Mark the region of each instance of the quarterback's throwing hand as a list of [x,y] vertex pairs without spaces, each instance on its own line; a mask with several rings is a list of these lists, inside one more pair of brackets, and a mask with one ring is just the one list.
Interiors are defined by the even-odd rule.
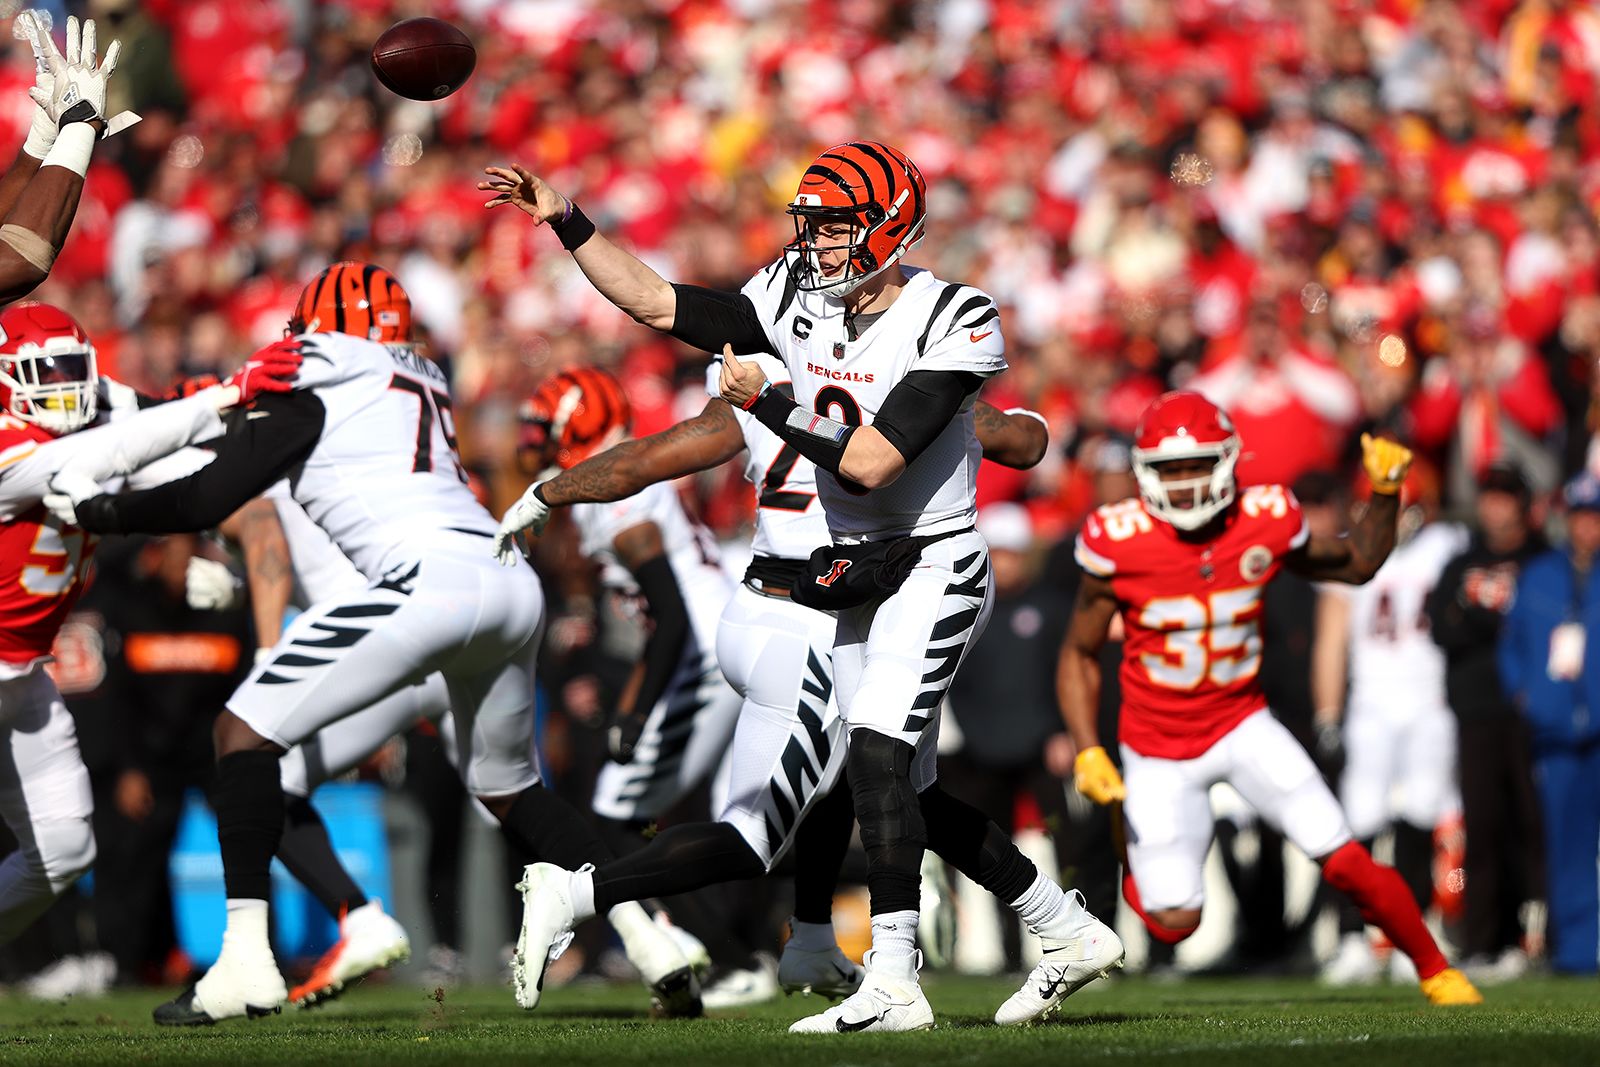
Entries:
[[767,380],[763,369],[756,363],[741,363],[734,354],[730,344],[724,344],[719,389],[722,400],[745,410],[759,395]]
[[492,180],[478,182],[477,189],[497,194],[483,204],[485,208],[493,208],[512,203],[535,220],[536,224],[562,219],[568,211],[569,201],[520,164],[513,164],[509,167],[489,166],[485,170]]
[[518,558],[518,545],[524,530],[536,537],[542,533],[551,518],[551,509],[539,494],[541,482],[529,487],[503,517],[493,542],[494,555],[502,566],[515,566]]
[[1364,468],[1375,492],[1390,495],[1399,494],[1414,456],[1412,451],[1397,442],[1384,438],[1376,438],[1369,434],[1364,433],[1361,438]]
[[1125,799],[1126,792],[1124,784],[1117,769],[1104,748],[1098,745],[1079,751],[1074,764],[1076,790],[1096,803],[1104,805]]

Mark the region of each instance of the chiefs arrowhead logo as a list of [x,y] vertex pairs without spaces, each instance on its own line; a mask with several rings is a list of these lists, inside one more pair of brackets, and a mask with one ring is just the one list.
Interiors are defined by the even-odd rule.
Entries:
[[826,587],[831,587],[853,563],[848,559],[835,559],[828,574],[815,579],[816,584]]

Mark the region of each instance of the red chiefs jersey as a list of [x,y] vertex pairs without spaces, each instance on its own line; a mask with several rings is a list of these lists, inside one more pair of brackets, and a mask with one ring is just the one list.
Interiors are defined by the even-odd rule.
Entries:
[[1304,544],[1310,534],[1297,501],[1284,485],[1270,484],[1247,488],[1227,514],[1221,533],[1205,541],[1186,540],[1169,524],[1151,516],[1137,497],[1097,509],[1086,521],[1075,546],[1075,558],[1087,572],[1109,580],[1119,602],[1126,633],[1121,672],[1122,700],[1119,740],[1143,756],[1184,760],[1199,756],[1245,718],[1266,705],[1259,679],[1262,651],[1261,619],[1263,586],[1278,572],[1286,553]]
[[[20,669],[49,655],[57,632],[81,593],[96,539],[77,527],[60,524],[36,499],[30,502],[12,501],[15,516],[0,523],[0,674],[7,668]],[[0,495],[6,490],[5,467],[24,461],[39,443],[54,440],[48,432],[7,416],[0,416]]]

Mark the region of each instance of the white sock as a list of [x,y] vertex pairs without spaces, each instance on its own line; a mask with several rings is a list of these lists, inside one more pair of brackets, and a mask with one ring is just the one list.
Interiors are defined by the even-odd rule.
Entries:
[[832,921],[820,924],[803,922],[794,918],[790,918],[791,934],[788,943],[798,950],[817,952],[825,952],[837,947],[837,940]]
[[245,898],[229,898],[226,903],[227,918],[223,938],[222,952],[226,953],[230,951],[250,955],[263,954],[271,959],[271,952],[268,922],[269,917],[268,902],[264,900]]
[[916,939],[919,914],[915,909],[873,915],[871,919],[873,953],[872,970],[885,972],[901,981],[917,981],[917,958]]
[[574,913],[575,921],[580,922],[592,917],[597,913],[594,896],[593,870],[591,869],[571,873],[569,886]]
[[1083,923],[1086,913],[1081,895],[1075,890],[1069,894],[1041,872],[1021,897],[1010,903],[1012,907],[1032,932],[1040,936],[1065,936]]

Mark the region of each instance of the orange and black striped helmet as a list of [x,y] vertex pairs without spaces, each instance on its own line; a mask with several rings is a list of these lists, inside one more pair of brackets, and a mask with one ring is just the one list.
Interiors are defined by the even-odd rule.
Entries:
[[[799,289],[837,297],[845,295],[900,259],[923,234],[926,212],[926,184],[917,166],[899,150],[876,141],[856,141],[835,146],[822,152],[806,170],[788,212],[795,220],[796,238],[785,250],[791,275]],[[817,253],[847,247],[848,260],[836,274],[826,274]],[[830,224],[849,224],[851,231],[847,243],[819,243],[818,230]]]
[[541,464],[554,463],[565,470],[589,457],[617,428],[627,432],[631,427],[631,407],[619,381],[610,372],[597,368],[575,368],[558,373],[541,384],[523,403],[519,411],[519,450],[537,452]]
[[374,264],[343,260],[328,267],[307,285],[301,293],[288,328],[289,334],[336,332],[384,343],[407,344],[411,342],[412,316],[409,297],[396,278],[387,270]]

